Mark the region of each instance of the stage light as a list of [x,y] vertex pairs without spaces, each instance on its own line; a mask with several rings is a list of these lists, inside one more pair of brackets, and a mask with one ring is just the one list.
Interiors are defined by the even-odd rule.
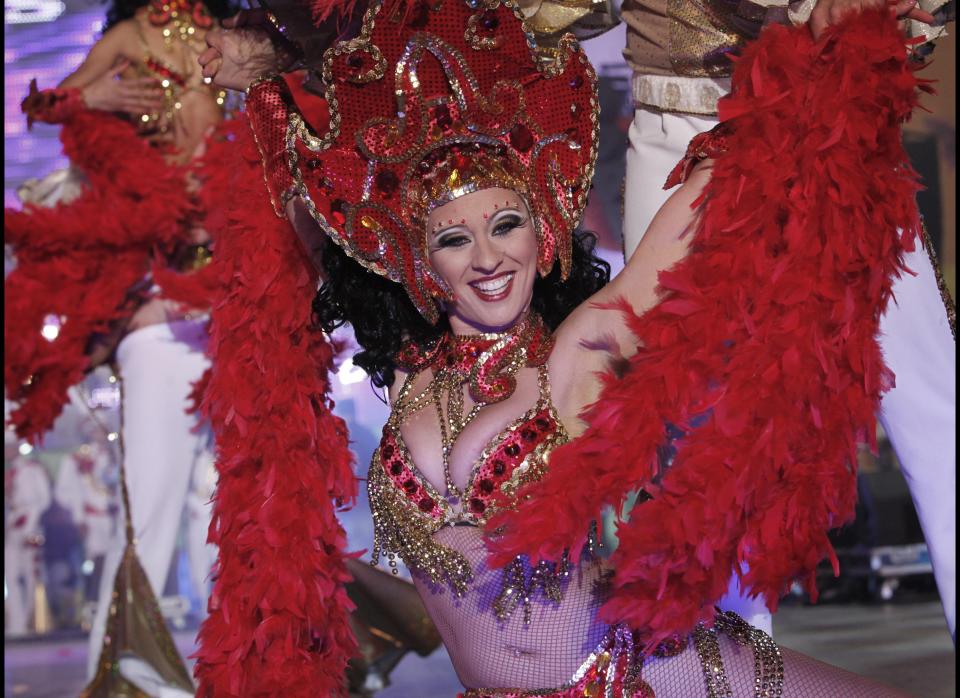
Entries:
[[19,453],[24,456],[29,455],[33,450],[33,446],[28,443],[21,443],[18,448]]
[[5,24],[45,23],[57,19],[64,11],[66,7],[64,3],[59,0],[5,0]]
[[340,366],[337,372],[337,376],[341,384],[346,385],[362,382],[366,377],[365,372],[354,365],[352,359],[347,358]]
[[63,318],[55,315],[47,315],[44,319],[44,323],[41,332],[42,336],[49,341],[53,341],[58,337],[60,329],[63,323]]
[[81,570],[84,575],[88,575],[92,574],[95,568],[95,564],[93,560],[87,559],[82,563]]
[[111,442],[115,441],[119,438],[119,434],[116,432],[110,432],[107,436],[107,440]]

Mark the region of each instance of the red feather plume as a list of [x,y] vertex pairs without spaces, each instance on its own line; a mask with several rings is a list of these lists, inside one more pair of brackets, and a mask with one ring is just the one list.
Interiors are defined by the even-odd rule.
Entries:
[[[834,555],[826,532],[853,518],[857,443],[872,440],[880,394],[893,383],[876,340],[879,316],[891,297],[892,279],[904,271],[901,255],[915,246],[919,223],[914,197],[919,185],[900,142],[900,127],[916,105],[919,82],[907,60],[903,36],[885,11],[872,11],[848,20],[815,43],[806,28],[769,27],[736,63],[732,95],[721,102],[721,120],[728,123],[728,151],[717,157],[704,199],[705,209],[688,258],[660,276],[663,302],[640,317],[625,309],[640,347],[623,379],[605,376],[601,398],[584,413],[589,430],[552,454],[549,475],[518,498],[521,505],[492,519],[489,530],[503,526],[504,535],[489,542],[495,563],[504,564],[520,553],[556,560],[568,546],[577,558],[590,524],[607,504],[618,508],[628,492],[644,487],[654,498],[636,507],[619,529],[620,545],[609,562],[615,570],[612,596],[599,611],[605,622],[625,622],[644,633],[651,647],[675,633],[688,633],[698,621],[710,621],[732,574],[742,574],[743,585],[773,608],[795,579],[815,596],[814,570],[823,557]],[[658,481],[657,447],[665,443],[667,423],[683,429],[672,464]]]

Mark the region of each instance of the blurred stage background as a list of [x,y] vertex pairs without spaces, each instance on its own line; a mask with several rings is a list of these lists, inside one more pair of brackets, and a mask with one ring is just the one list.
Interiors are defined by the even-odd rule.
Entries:
[[[41,449],[8,441],[5,459],[5,507],[12,493],[11,462],[15,453],[36,464],[50,501],[40,514],[42,535],[34,542],[31,579],[4,579],[5,603],[12,583],[30,598],[27,633],[5,636],[5,695],[74,696],[83,684],[84,641],[95,599],[104,537],[116,523],[118,391],[106,368],[95,371],[78,390]],[[946,632],[915,513],[891,448],[882,444],[879,458],[863,456],[861,488],[874,503],[852,528],[837,534],[837,546],[850,560],[841,579],[823,575],[824,594],[820,607],[807,607],[800,596],[787,603],[775,620],[775,633],[781,643],[924,696],[954,695],[953,647]],[[59,128],[38,123],[30,132],[18,106],[34,77],[41,87],[53,87],[79,64],[99,34],[106,5],[86,0],[5,0],[5,206],[19,207],[16,189],[30,178],[39,178],[67,164],[60,153]],[[939,43],[925,77],[937,79],[939,94],[923,100],[930,112],[918,112],[904,136],[915,164],[928,186],[919,201],[952,293],[955,289],[955,41],[951,36]],[[619,54],[624,42],[622,27],[585,45],[601,76],[601,147],[595,186],[584,227],[598,233],[603,254],[617,270],[622,264],[619,222],[624,143],[632,112],[628,97],[629,73]],[[192,652],[194,631],[203,613],[211,551],[197,540],[206,525],[204,505],[216,480],[212,466],[194,479],[193,505],[187,510],[175,562],[163,593],[162,607],[185,654]],[[338,412],[348,421],[357,454],[358,474],[363,474],[388,411],[362,374],[348,360],[341,364],[335,383]],[[412,655],[400,662],[382,696],[452,695],[458,684],[441,649],[426,660]],[[344,517],[353,549],[371,547],[372,527],[362,487],[360,503]],[[5,253],[5,274],[15,262]]]

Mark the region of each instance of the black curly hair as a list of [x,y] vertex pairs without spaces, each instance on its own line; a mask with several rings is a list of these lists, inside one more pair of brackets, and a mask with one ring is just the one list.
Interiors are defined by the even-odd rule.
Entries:
[[[117,24],[125,20],[133,17],[138,9],[149,5],[149,0],[112,0],[109,4],[104,25],[102,29],[104,33]],[[204,0],[204,4],[211,15],[219,19],[224,19],[237,13],[241,9],[238,0]]]
[[[436,325],[432,325],[420,315],[401,285],[368,271],[346,255],[338,245],[327,237],[322,253],[326,280],[317,292],[312,305],[315,325],[327,333],[347,323],[351,325],[361,349],[353,358],[355,364],[367,372],[376,387],[386,387],[393,384],[395,377],[394,357],[406,340],[412,340],[425,348],[450,328],[446,317],[442,316]],[[595,254],[596,238],[592,233],[578,232],[573,235],[573,252],[570,276],[561,282],[559,264],[545,277],[536,277],[531,308],[539,314],[550,329],[554,329],[579,305],[608,283],[610,279],[610,265]]]

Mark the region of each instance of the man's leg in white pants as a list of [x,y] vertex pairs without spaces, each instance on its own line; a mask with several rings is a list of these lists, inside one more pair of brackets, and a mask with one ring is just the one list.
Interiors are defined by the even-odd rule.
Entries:
[[[623,228],[625,257],[628,261],[654,216],[670,194],[663,186],[671,170],[684,157],[688,143],[695,136],[714,127],[718,123],[717,117],[668,114],[638,108],[628,133],[629,143],[626,159],[626,175],[624,189],[624,224]],[[737,578],[733,577],[726,595],[719,604],[722,609],[735,612],[753,626],[772,634],[772,617],[762,600],[746,598],[742,595]]]
[[918,249],[906,256],[905,263],[917,276],[905,275],[894,283],[895,302],[891,301],[881,320],[881,344],[886,362],[896,376],[896,386],[882,397],[880,417],[881,422],[896,452],[911,493],[931,556],[935,575],[950,633],[955,637],[956,411],[956,347],[932,263],[924,249],[918,243]]
[[7,615],[4,633],[11,636],[20,636],[26,634],[33,603],[33,590],[28,581],[33,574],[33,550],[27,547],[23,536],[15,534],[6,536],[4,550],[4,578],[6,586],[6,595],[5,604]]
[[[145,327],[126,336],[118,348],[117,358],[123,383],[123,439],[125,451],[124,463],[138,558],[159,600],[170,567],[194,464],[203,436],[192,432],[197,418],[185,413],[192,385],[201,375],[207,364],[203,351],[205,328],[201,321],[181,321]],[[92,677],[95,673],[103,638],[110,598],[123,548],[122,529],[121,534],[107,558],[102,578],[97,611],[90,635],[88,673]]]

